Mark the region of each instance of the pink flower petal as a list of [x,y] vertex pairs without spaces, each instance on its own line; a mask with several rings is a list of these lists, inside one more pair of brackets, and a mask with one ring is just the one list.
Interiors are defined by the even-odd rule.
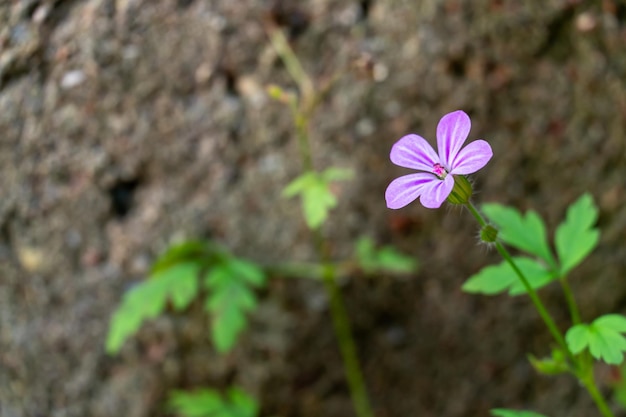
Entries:
[[492,157],[493,152],[489,144],[483,140],[476,140],[463,148],[452,162],[452,169],[449,174],[454,174],[465,175],[473,173],[484,167]]
[[426,173],[417,173],[407,175],[397,178],[390,183],[386,191],[385,196],[388,208],[395,209],[401,208],[409,204],[419,197],[423,190],[432,183],[437,182],[442,182],[432,174]]
[[429,143],[423,138],[414,134],[410,134],[403,137],[397,142],[393,146],[390,153],[390,158],[393,163],[399,166],[423,171],[432,172],[434,164],[439,162],[439,158]]
[[440,121],[437,127],[437,140],[439,159],[446,169],[450,172],[452,163],[456,158],[457,154],[468,136],[471,128],[471,122],[469,116],[464,112],[460,110],[446,114]]
[[449,195],[454,187],[454,179],[452,175],[447,175],[447,177],[442,181],[438,179],[425,185],[421,191],[420,201],[424,207],[434,209],[439,208]]

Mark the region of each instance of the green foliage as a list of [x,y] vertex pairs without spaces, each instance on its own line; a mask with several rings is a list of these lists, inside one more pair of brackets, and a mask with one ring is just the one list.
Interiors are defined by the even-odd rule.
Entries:
[[590,324],[578,324],[569,329],[566,334],[566,341],[570,350],[575,354],[579,353],[588,347],[590,352],[593,357],[612,365],[618,365],[623,362],[623,354],[626,350],[626,338],[621,334],[626,332],[626,317],[615,314],[609,314],[598,318]]
[[506,409],[491,409],[491,415],[497,417],[547,417],[543,415],[535,412],[529,411],[521,411]]
[[556,375],[564,373],[569,371],[569,367],[567,362],[566,357],[562,350],[558,349],[553,349],[551,357],[542,359],[538,359],[532,355],[529,355],[528,358],[535,370],[540,373],[547,375]]
[[[505,260],[499,264],[488,266],[484,268],[476,274],[472,275],[464,284],[462,288],[464,292],[473,293],[478,293],[488,295],[495,295],[508,291],[510,295],[526,294],[526,290],[512,267]],[[524,275],[533,289],[538,289],[548,284],[556,278],[554,274],[546,269],[542,264],[532,259],[524,257],[513,257],[514,262]]]
[[194,263],[185,262],[157,272],[144,282],[135,286],[125,294],[121,305],[113,316],[106,342],[106,351],[111,354],[117,353],[121,348],[125,340],[139,329],[144,320],[157,317],[165,308],[169,299],[176,310],[183,310],[192,300],[196,296],[198,288],[197,283],[197,277],[200,267]]
[[226,352],[233,347],[240,332],[246,328],[246,313],[251,311],[256,307],[257,301],[253,288],[263,285],[265,281],[264,273],[252,263],[235,258],[229,258],[227,262],[223,262],[208,271],[205,277],[205,286],[210,291],[205,303],[205,307],[212,317],[211,333],[216,348],[221,352]]
[[[516,263],[534,289],[538,289],[557,279],[566,275],[572,268],[580,263],[597,245],[599,238],[599,233],[593,226],[597,218],[598,212],[590,195],[585,194],[569,207],[565,221],[559,225],[555,234],[555,243],[559,261],[557,264],[550,248],[544,223],[535,211],[528,211],[525,216],[515,209],[497,204],[484,204],[483,210],[489,219],[499,227],[498,238],[509,245],[538,257],[542,261],[537,261],[522,257],[515,258]],[[498,294],[508,290],[510,295],[522,294],[526,292],[512,268],[504,262],[496,266],[487,267],[471,277],[463,286],[463,290],[473,293]]]
[[417,268],[417,262],[412,258],[402,254],[390,246],[386,246],[379,249],[376,248],[373,240],[364,236],[358,240],[356,246],[356,254],[357,262],[364,272],[371,274],[378,272],[405,273],[409,273],[414,272]]
[[256,417],[259,411],[258,406],[255,400],[239,389],[235,387],[230,389],[225,396],[221,395],[216,391],[211,389],[201,389],[194,392],[186,392],[176,391],[170,394],[168,405],[174,412],[185,417]]
[[519,249],[535,255],[544,260],[549,266],[554,266],[555,262],[548,243],[545,226],[542,220],[537,213],[531,210],[524,216],[516,209],[497,204],[485,204],[482,208],[487,217],[499,227],[499,238],[506,243]]
[[598,217],[598,211],[590,194],[585,194],[568,208],[566,219],[556,230],[555,239],[556,250],[561,264],[561,274],[564,275],[581,262],[596,246],[599,240],[599,231],[593,227]]
[[199,277],[203,272],[206,276],[204,283],[208,291],[205,304],[212,317],[212,336],[217,349],[222,353],[232,348],[237,337],[247,324],[246,313],[251,311],[256,305],[256,297],[251,287],[260,287],[265,281],[264,273],[254,264],[234,257],[216,245],[209,243],[192,241],[173,246],[164,253],[155,263],[147,280],[135,286],[124,295],[121,305],[113,315],[106,342],[106,351],[111,354],[118,353],[126,339],[136,333],[144,321],[156,317],[165,311],[169,303],[176,311],[184,310],[200,293]]
[[334,168],[330,168],[320,173],[311,171],[301,175],[291,182],[287,186],[283,191],[283,196],[289,198],[299,195],[301,199],[304,217],[307,224],[310,229],[317,229],[324,223],[328,216],[329,211],[337,205],[337,200],[331,189],[331,183],[337,181],[342,181],[352,178],[353,174],[351,170]]

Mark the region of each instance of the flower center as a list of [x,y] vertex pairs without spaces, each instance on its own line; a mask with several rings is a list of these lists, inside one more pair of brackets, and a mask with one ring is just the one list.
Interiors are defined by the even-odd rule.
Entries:
[[439,179],[443,179],[447,176],[448,172],[446,170],[441,164],[437,163],[433,165],[433,172]]

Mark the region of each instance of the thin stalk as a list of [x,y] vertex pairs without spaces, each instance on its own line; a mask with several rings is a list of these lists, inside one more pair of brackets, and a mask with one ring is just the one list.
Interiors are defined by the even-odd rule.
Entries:
[[330,309],[336,337],[337,337],[340,349],[353,404],[358,417],[373,417],[374,415],[372,411],[360,364],[345,305],[338,285],[336,279],[336,270],[334,266],[330,261],[329,256],[325,248],[323,235],[317,230],[314,232],[317,250],[324,265],[322,278],[330,303]]
[[282,30],[277,28],[269,29],[268,37],[274,49],[285,65],[287,71],[296,83],[302,95],[306,97],[310,97],[313,96],[313,83],[306,72],[301,65],[299,60],[289,44],[289,43]]
[[566,300],[572,321],[574,325],[581,323],[581,320],[579,310],[574,298],[573,293],[569,284],[566,277],[561,277],[559,280]]
[[581,378],[581,380],[585,386],[603,417],[614,417],[613,412],[609,408],[606,402],[596,386],[595,379],[593,375],[593,371],[591,369],[586,378]]

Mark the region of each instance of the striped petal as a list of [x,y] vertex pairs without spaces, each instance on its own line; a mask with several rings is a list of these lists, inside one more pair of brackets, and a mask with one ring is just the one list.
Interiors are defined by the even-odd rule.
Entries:
[[477,140],[472,142],[459,151],[452,163],[452,169],[449,174],[465,175],[473,173],[481,169],[486,165],[493,155],[493,152],[490,145],[485,140]]
[[390,158],[393,163],[401,167],[410,168],[422,171],[432,172],[434,164],[439,162],[439,158],[429,143],[423,138],[414,134],[410,134],[403,137],[397,142],[393,146],[390,153]]
[[387,203],[387,207],[391,209],[398,209],[406,206],[418,198],[426,188],[431,188],[433,183],[442,183],[442,181],[432,174],[426,173],[416,173],[403,176],[396,179],[391,182],[386,190],[385,197]]
[[424,207],[432,209],[439,208],[447,198],[451,192],[454,186],[454,179],[452,175],[447,175],[443,181],[438,179],[425,185],[421,191],[420,201]]
[[439,159],[449,173],[451,170],[452,164],[456,158],[458,153],[468,136],[471,128],[471,122],[469,117],[465,112],[458,110],[442,117],[437,127],[437,140]]

